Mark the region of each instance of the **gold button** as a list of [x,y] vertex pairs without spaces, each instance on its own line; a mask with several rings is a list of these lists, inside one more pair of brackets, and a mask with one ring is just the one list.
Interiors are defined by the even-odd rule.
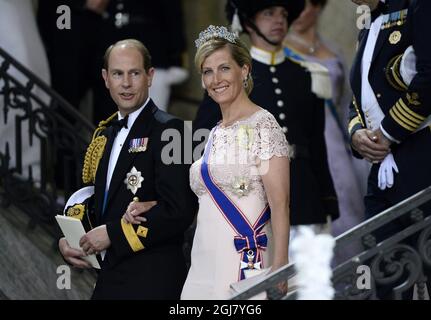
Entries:
[[381,98],[381,94],[379,93],[375,96],[377,96],[377,98]]

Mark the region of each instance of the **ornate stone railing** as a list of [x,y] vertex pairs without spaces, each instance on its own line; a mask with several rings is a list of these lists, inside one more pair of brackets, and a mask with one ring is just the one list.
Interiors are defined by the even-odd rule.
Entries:
[[0,109],[2,122],[0,126],[6,129],[9,138],[0,137],[0,192],[1,204],[6,207],[12,204],[32,217],[30,225],[40,224],[55,233],[55,228],[48,227],[54,225],[54,215],[60,212],[65,200],[80,185],[82,164],[85,151],[94,128],[92,124],[74,108],[35,75],[28,70],[0,47]]
[[[361,246],[358,252],[353,252],[352,256],[347,258],[333,268],[332,280],[335,291],[334,299],[364,300],[371,299],[412,299],[413,289],[416,289],[416,299],[420,300],[425,299],[425,290],[427,275],[431,275],[431,186],[386,210],[337,237],[335,251],[341,252],[352,244],[357,243]],[[294,264],[290,264],[267,276],[253,287],[235,295],[233,299],[247,299],[266,290],[270,299],[296,299],[296,291],[284,296],[280,295],[273,287],[282,280],[293,278],[295,271]]]

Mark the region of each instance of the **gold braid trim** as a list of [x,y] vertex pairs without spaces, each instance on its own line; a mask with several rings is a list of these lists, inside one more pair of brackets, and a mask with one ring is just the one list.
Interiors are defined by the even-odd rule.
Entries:
[[84,184],[95,183],[95,177],[99,163],[103,155],[103,153],[107,141],[106,137],[101,135],[93,140],[87,149],[86,155],[85,156],[83,169],[82,174],[82,179]]
[[354,95],[353,98],[353,105],[357,114],[359,121],[363,128],[366,128],[365,124],[360,113],[358,104],[356,99]]
[[107,119],[100,121],[98,127],[93,134],[92,141],[88,147],[86,153],[82,173],[82,179],[84,184],[95,183],[95,177],[99,163],[103,155],[103,154],[107,140],[106,136],[100,135],[109,123],[113,119],[117,116],[117,111]]
[[400,66],[403,55],[402,54],[394,57],[390,60],[386,68],[385,75],[387,80],[391,86],[397,90],[402,91],[406,91],[408,88],[406,84],[404,82],[400,73]]
[[93,135],[92,140],[93,141],[106,127],[109,123],[110,122],[116,117],[117,117],[117,112],[113,113],[108,119],[100,121],[98,126]]

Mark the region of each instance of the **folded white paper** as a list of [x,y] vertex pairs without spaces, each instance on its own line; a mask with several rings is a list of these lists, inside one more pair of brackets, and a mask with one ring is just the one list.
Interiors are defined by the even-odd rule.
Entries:
[[[58,215],[55,217],[70,247],[77,249],[81,249],[79,243],[80,240],[86,233],[81,221],[78,219],[62,215]],[[89,255],[82,258],[91,264],[95,269],[101,269],[97,259],[95,255],[94,255]]]

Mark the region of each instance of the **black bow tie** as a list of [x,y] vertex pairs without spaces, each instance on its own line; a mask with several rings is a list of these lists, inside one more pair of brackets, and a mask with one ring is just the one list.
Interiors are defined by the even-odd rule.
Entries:
[[128,127],[128,115],[125,115],[127,116],[120,120],[116,119],[111,121],[111,125],[118,131],[122,129],[123,127],[127,129]]

